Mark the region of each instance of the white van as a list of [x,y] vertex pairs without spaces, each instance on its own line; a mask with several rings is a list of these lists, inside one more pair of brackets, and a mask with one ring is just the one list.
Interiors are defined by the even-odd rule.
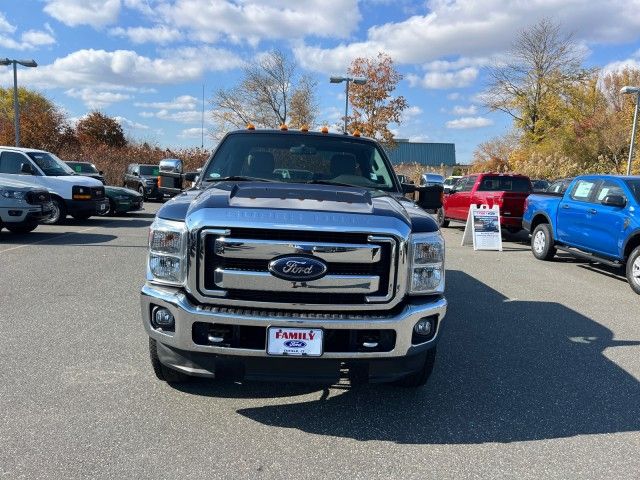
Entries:
[[47,189],[51,195],[52,209],[52,215],[42,223],[60,223],[69,215],[77,219],[83,220],[107,210],[109,206],[102,183],[98,180],[78,175],[54,154],[40,150],[4,146],[0,146],[0,179],[15,180]]

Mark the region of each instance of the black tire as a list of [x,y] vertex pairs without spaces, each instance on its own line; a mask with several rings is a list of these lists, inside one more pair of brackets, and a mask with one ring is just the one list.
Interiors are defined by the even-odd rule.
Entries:
[[147,200],[147,196],[145,193],[145,189],[143,185],[139,185],[138,190],[138,191],[143,197],[143,201],[145,201]]
[[444,209],[442,206],[441,208],[437,210],[436,215],[437,221],[439,228],[447,228],[449,225],[449,220],[446,219],[444,215]]
[[30,232],[36,229],[38,225],[37,223],[28,223],[26,224],[15,225],[7,224],[3,225],[11,232],[17,234],[25,234]]
[[40,222],[46,224],[60,224],[65,220],[67,215],[65,206],[63,201],[59,198],[53,197],[51,201],[53,205],[53,211],[51,215],[46,219]]
[[555,255],[557,251],[554,245],[554,241],[549,224],[544,223],[538,225],[533,231],[531,239],[531,247],[533,255],[540,260],[551,260]]
[[395,382],[396,385],[407,388],[417,388],[426,384],[434,368],[436,355],[436,348],[432,348],[427,353],[424,364],[420,370],[405,377]]
[[187,375],[167,367],[160,362],[157,352],[157,342],[153,339],[149,337],[149,350],[152,367],[156,376],[159,380],[171,383],[176,383],[188,381],[191,378]]
[[640,245],[632,251],[627,260],[626,267],[626,275],[628,282],[632,289],[636,294],[640,294]]

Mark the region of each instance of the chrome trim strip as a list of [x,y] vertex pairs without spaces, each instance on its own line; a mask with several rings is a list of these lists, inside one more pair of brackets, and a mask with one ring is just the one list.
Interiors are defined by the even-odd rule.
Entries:
[[304,292],[358,294],[365,294],[377,291],[379,287],[379,277],[366,275],[326,275],[322,278],[310,281],[289,281],[278,278],[267,272],[224,269],[216,268],[214,276],[214,282],[220,289],[251,290],[263,291],[268,299],[269,291],[278,292]]
[[396,241],[389,237],[384,237],[372,235],[368,235],[368,242],[376,242],[380,243],[385,242],[390,244],[389,279],[388,277],[387,294],[383,296],[369,296],[364,299],[368,302],[387,302],[392,299],[395,293],[394,288],[396,280]]
[[215,251],[216,255],[227,258],[256,259],[269,260],[277,256],[291,254],[306,254],[315,256],[327,262],[369,264],[379,262],[381,257],[381,249],[378,245],[327,243],[320,242],[316,243],[288,241],[230,238],[220,237],[215,240]]

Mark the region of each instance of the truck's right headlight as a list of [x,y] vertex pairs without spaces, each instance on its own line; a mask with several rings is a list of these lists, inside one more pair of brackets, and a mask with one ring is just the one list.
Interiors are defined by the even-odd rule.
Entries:
[[185,223],[156,218],[150,227],[149,238],[149,249],[147,271],[147,276],[149,280],[164,284],[177,285],[184,285],[187,272],[187,231]]
[[409,294],[416,295],[421,295],[439,293],[443,293],[445,286],[445,268],[444,264],[445,256],[445,246],[444,239],[439,231],[427,233],[412,234],[409,251],[410,257],[409,284]]

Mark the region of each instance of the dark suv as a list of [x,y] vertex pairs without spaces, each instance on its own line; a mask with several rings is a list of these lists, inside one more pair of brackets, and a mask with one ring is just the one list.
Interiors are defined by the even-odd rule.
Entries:
[[124,176],[123,186],[137,191],[144,196],[144,200],[151,199],[161,200],[163,197],[162,193],[158,190],[159,165],[129,164]]

